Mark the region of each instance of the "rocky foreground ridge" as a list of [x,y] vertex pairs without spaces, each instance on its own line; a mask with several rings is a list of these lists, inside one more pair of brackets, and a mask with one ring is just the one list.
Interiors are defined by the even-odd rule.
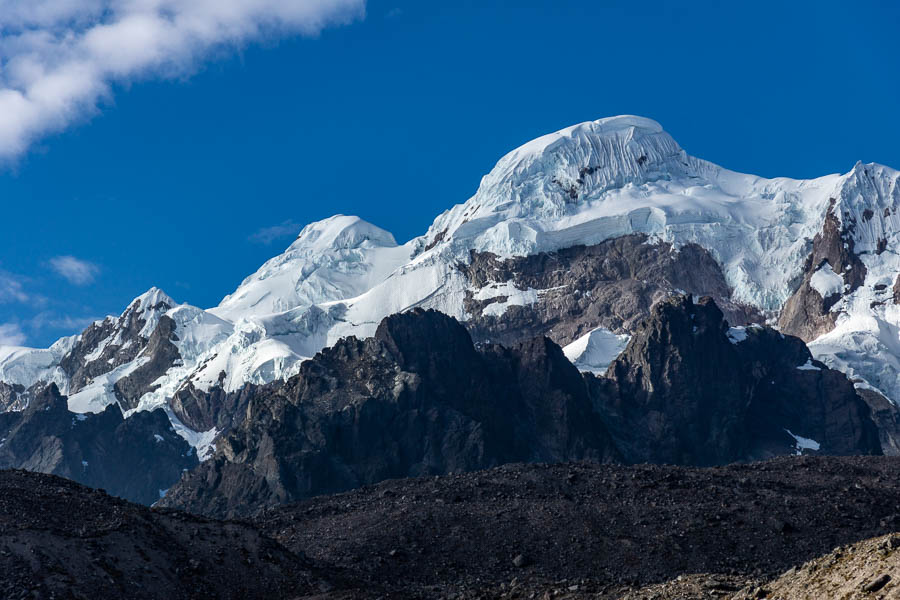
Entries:
[[[847,545],[900,531],[900,460],[890,457],[801,457],[784,457],[760,463],[701,469],[653,465],[625,466],[579,463],[563,465],[512,465],[461,475],[393,480],[341,494],[278,507],[241,522],[218,521],[130,504],[56,477],[17,471],[0,471],[0,596],[7,598],[412,598],[539,598],[608,599],[811,598],[814,590],[836,591],[842,585],[850,598],[894,597],[895,590],[896,535],[851,548]],[[874,593],[863,589],[886,574],[892,578]]]

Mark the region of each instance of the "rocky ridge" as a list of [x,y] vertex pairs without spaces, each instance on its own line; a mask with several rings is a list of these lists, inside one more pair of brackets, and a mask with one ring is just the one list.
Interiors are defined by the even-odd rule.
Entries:
[[160,503],[215,516],[250,514],[263,508],[319,494],[337,492],[386,479],[478,470],[510,462],[563,462],[575,460],[712,465],[812,452],[838,455],[883,453],[870,407],[843,375],[814,360],[802,341],[762,327],[730,328],[713,300],[677,296],[657,304],[604,378],[578,372],[552,340],[541,337],[508,348],[492,344],[474,345],[466,329],[454,319],[433,311],[416,310],[385,319],[370,340],[345,339],[303,364],[299,374],[287,381],[252,389],[243,421],[220,441],[216,455],[180,481]]
[[900,535],[892,534],[840,547],[826,555],[789,570],[780,577],[756,590],[743,590],[734,596],[734,600],[742,600],[764,592],[769,597],[784,600],[816,600],[822,598],[840,598],[844,600],[860,600],[872,598],[893,599],[900,597]]
[[224,599],[304,597],[332,587],[301,554],[289,552],[248,524],[211,521],[183,513],[154,511],[107,495],[103,491],[89,489],[62,478],[19,471],[0,471],[0,597],[11,600],[65,598],[84,600],[92,598],[177,599],[215,598]]
[[[466,292],[465,305],[468,316],[464,323],[475,340],[509,344],[542,334],[563,347],[599,327],[618,333],[631,333],[638,324],[649,315],[653,304],[675,293],[689,293],[697,297],[711,296],[723,310],[730,324],[741,325],[766,322],[764,316],[756,308],[732,302],[732,292],[719,265],[707,250],[695,244],[688,244],[677,250],[669,243],[651,243],[647,235],[634,234],[605,241],[593,246],[574,246],[549,253],[543,252],[523,257],[502,258],[490,253],[472,253],[470,262],[459,265],[471,287]],[[520,303],[510,297],[530,290],[530,298]]]
[[197,466],[198,460],[193,448],[174,432],[165,413],[160,410],[142,413],[126,420],[117,406],[109,406],[102,413],[92,414],[73,413],[68,410],[66,399],[52,383],[34,398],[23,411],[0,413],[0,469],[16,468],[62,476],[92,487],[108,490],[112,494],[138,503],[153,504],[172,485],[179,480],[183,472]]
[[249,514],[265,507],[314,495],[344,490],[389,478],[467,471],[513,462],[560,462],[577,459],[604,461],[618,458],[595,412],[580,375],[556,345],[542,337],[511,348],[489,346],[477,351],[465,329],[453,319],[434,311],[416,311],[384,319],[373,339],[346,338],[302,365],[298,376],[252,390],[243,421],[220,441],[216,455],[173,487],[161,503],[213,515]]

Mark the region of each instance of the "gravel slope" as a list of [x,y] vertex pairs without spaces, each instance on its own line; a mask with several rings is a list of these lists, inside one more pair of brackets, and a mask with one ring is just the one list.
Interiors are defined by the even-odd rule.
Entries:
[[522,590],[567,589],[577,584],[579,595],[619,597],[621,591],[669,581],[681,575],[708,573],[723,594],[778,576],[787,569],[824,554],[838,546],[900,529],[900,459],[881,457],[863,458],[788,457],[760,463],[705,469],[653,466],[625,467],[582,463],[566,465],[509,465],[488,471],[438,478],[389,481],[344,494],[322,497],[268,511],[256,520],[260,527],[291,550],[302,550],[320,562],[351,570],[361,580],[375,586],[386,586],[394,597],[404,594],[439,597],[450,591],[498,590],[515,579]]
[[[658,466],[618,466],[583,463],[556,465],[509,465],[492,470],[444,477],[396,480],[272,509],[247,522],[209,520],[169,510],[146,509],[53,476],[0,470],[0,597],[5,598],[373,598],[562,598],[637,599],[743,598],[778,589],[778,598],[808,598],[789,591],[820,584],[814,568],[800,566],[841,547],[900,530],[900,459],[887,457],[787,457],[766,462],[705,469]],[[874,544],[872,552],[842,553],[857,562],[838,557],[833,572],[845,579],[851,593],[892,567]],[[893,562],[896,547],[884,555]]]

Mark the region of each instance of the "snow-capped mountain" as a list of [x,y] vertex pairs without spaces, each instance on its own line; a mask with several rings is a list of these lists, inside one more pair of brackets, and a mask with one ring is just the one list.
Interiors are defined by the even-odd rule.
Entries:
[[299,307],[304,309],[323,302],[353,297],[362,293],[384,280],[394,270],[409,260],[410,250],[405,246],[398,246],[392,234],[356,217],[339,215],[305,227],[285,252],[268,261],[255,273],[244,280],[237,290],[208,312],[233,323],[245,318],[285,312]]
[[885,166],[857,164],[849,173],[808,180],[770,179],[736,173],[689,155],[656,122],[640,117],[620,116],[576,125],[534,140],[503,157],[469,200],[439,215],[424,235],[399,246],[391,234],[356,217],[338,216],[307,226],[285,252],[266,263],[217,306],[206,310],[176,303],[157,289],[137,298],[122,316],[95,323],[81,335],[61,340],[47,350],[0,348],[0,380],[26,389],[40,382],[55,382],[69,397],[70,410],[93,413],[116,401],[128,412],[164,407],[183,436],[203,451],[218,432],[185,425],[169,406],[178,393],[206,394],[235,392],[246,383],[264,383],[294,375],[301,362],[345,336],[369,337],[384,317],[416,307],[437,309],[466,323],[475,340],[511,342],[543,333],[565,347],[567,356],[586,370],[601,370],[620,352],[637,322],[655,301],[676,291],[713,296],[733,326],[765,321],[806,340],[819,360],[854,377],[859,385],[900,401],[900,261],[898,172]]

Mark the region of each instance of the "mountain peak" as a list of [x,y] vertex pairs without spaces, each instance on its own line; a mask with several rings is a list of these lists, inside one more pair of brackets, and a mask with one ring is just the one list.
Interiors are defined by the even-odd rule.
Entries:
[[409,252],[398,246],[392,234],[358,217],[339,214],[307,225],[285,252],[269,260],[255,273],[244,280],[235,292],[223,299],[219,306],[210,310],[218,317],[234,322],[241,318],[282,312],[319,303],[349,298],[362,293],[384,278],[396,267],[408,260]]
[[162,305],[166,305],[170,308],[177,306],[177,302],[162,290],[154,285],[147,291],[136,298],[132,301],[131,306],[139,302],[141,311],[154,309]]
[[640,140],[645,137],[660,134],[670,137],[658,122],[647,118],[630,115],[620,115],[576,124],[537,138],[508,153],[507,158],[516,158],[521,159],[531,155],[536,155],[551,151],[564,144],[580,138],[603,139],[622,138],[628,140]]
[[[490,239],[491,251],[501,254],[522,254],[558,244],[544,239],[548,231],[576,224],[597,211],[591,208],[611,193],[626,191],[631,187],[675,180],[695,182],[712,179],[722,169],[686,154],[669,134],[655,120],[631,115],[622,115],[576,124],[528,142],[504,156],[482,181],[475,195],[467,202],[452,209],[437,219],[425,238],[429,246],[448,240]],[[621,214],[620,210],[609,205],[598,212]],[[484,237],[485,230],[492,230],[490,236]],[[639,218],[647,221],[647,214]]]
[[305,250],[320,252],[324,250],[343,249],[349,249],[363,247],[395,247],[397,244],[392,234],[356,216],[350,216],[339,214],[322,220],[308,224],[303,229],[289,248],[287,252]]
[[495,193],[505,188],[517,196],[529,194],[537,188],[543,188],[544,193],[558,197],[563,203],[582,197],[591,196],[611,188],[655,178],[669,171],[683,172],[687,157],[675,141],[656,121],[638,116],[622,115],[577,124],[538,138],[519,147],[503,157],[482,183],[482,189],[487,193]]

